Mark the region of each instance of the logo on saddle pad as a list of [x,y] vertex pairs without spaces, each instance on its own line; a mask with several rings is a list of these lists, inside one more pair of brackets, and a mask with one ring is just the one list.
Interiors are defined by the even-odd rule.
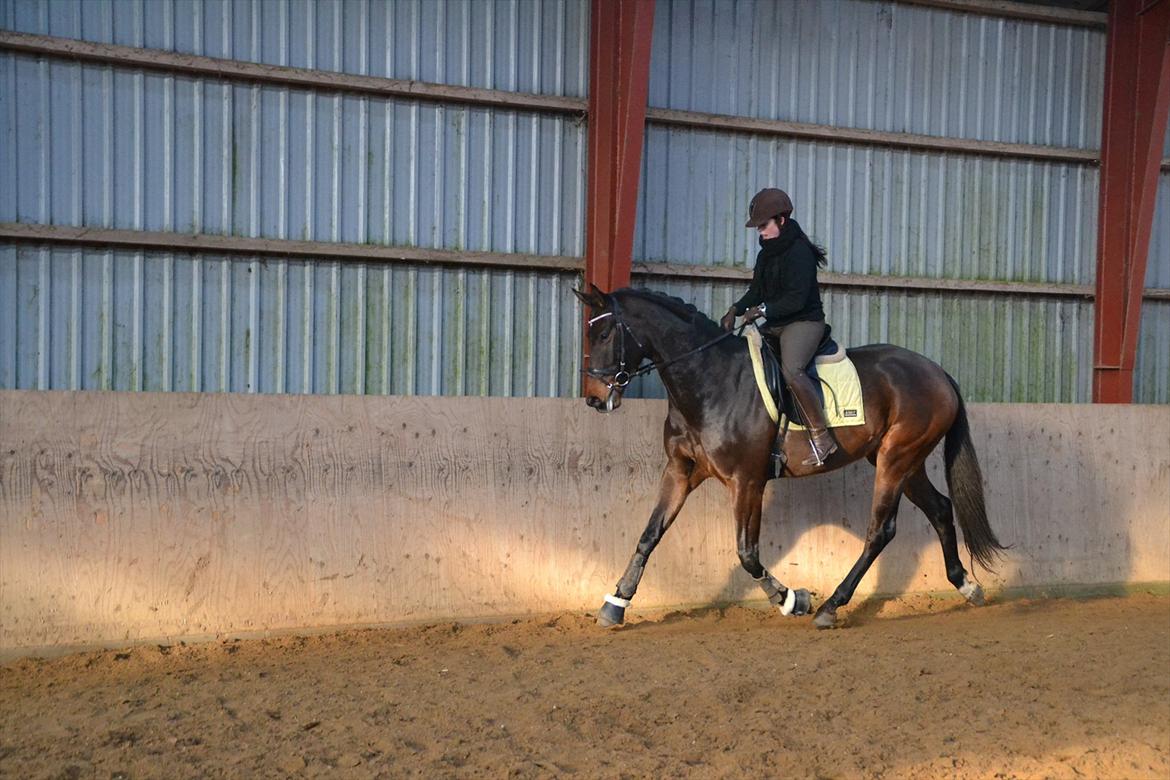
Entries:
[[[846,356],[842,359],[834,359],[830,362],[814,361],[810,375],[820,383],[824,402],[825,421],[830,428],[864,425],[864,409],[860,382],[853,361]],[[744,331],[743,336],[747,341],[755,379],[765,406],[773,422],[781,423],[781,412],[767,382],[762,351],[762,337],[755,325],[749,325]],[[804,430],[804,426],[790,420],[786,423],[790,430]]]

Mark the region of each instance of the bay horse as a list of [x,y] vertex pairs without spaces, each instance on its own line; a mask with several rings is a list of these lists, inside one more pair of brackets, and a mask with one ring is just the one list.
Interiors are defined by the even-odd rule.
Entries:
[[[807,614],[812,608],[808,591],[787,588],[760,564],[758,547],[764,486],[772,476],[771,454],[777,431],[759,393],[744,338],[734,338],[692,305],[658,292],[629,288],[606,293],[594,286],[588,291],[573,291],[590,312],[584,393],[587,405],[605,413],[617,409],[631,377],[657,369],[669,399],[663,439],[667,458],[655,507],[613,595],[607,594],[597,620],[603,627],[621,624],[652,552],[674,521],[690,493],[708,478],[716,478],[730,490],[740,564],[784,615]],[[894,345],[876,344],[846,350],[857,370],[863,393],[865,425],[832,429],[840,448],[821,467],[800,465],[811,454],[807,435],[789,433],[784,441],[788,475],[801,477],[833,471],[865,456],[876,468],[871,514],[862,554],[835,591],[818,607],[813,623],[819,628],[835,627],[838,609],[849,602],[863,576],[895,534],[896,515],[902,494],[924,511],[940,540],[948,581],[973,605],[983,604],[982,588],[970,579],[960,560],[953,515],[957,516],[966,547],[974,560],[989,570],[1003,549],[986,518],[981,471],[970,435],[964,403],[956,381],[927,357]],[[926,474],[925,459],[945,435],[944,458],[949,498],[937,491]]]

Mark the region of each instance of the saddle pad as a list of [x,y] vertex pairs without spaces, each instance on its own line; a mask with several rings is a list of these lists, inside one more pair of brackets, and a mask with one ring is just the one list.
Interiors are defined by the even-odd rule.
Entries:
[[[862,425],[865,423],[863,402],[860,383],[853,361],[847,357],[842,360],[831,363],[821,363],[816,366],[816,373],[824,383],[825,411],[826,422],[830,428]],[[766,408],[773,421],[779,423],[781,415],[766,382],[761,347],[762,337],[755,325],[745,328],[743,337],[747,340],[756,383]],[[804,426],[789,420],[787,424],[790,430],[805,430]]]

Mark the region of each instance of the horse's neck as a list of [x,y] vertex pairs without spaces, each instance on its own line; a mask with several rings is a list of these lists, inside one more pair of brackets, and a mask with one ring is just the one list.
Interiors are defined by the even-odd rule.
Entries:
[[726,351],[717,347],[709,347],[675,362],[670,362],[687,353],[705,346],[718,338],[718,334],[706,333],[668,313],[654,318],[656,329],[646,338],[655,364],[668,363],[658,373],[672,403],[689,418],[695,413],[701,414],[704,407],[729,391],[733,385],[731,366],[726,365]]

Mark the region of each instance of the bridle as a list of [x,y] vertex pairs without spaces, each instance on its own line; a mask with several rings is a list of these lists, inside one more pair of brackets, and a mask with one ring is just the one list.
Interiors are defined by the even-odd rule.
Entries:
[[[729,331],[712,340],[682,354],[661,362],[650,361],[637,367],[632,371],[627,369],[626,361],[625,338],[627,332],[643,353],[647,350],[624,320],[616,298],[610,296],[611,310],[587,320],[588,327],[607,317],[613,317],[618,331],[618,362],[614,365],[600,369],[582,368],[581,372],[594,378],[606,385],[611,395],[615,389],[624,390],[634,378],[662,369],[676,362],[700,352],[729,337],[736,335],[734,331]],[[586,362],[590,355],[585,355]]]

